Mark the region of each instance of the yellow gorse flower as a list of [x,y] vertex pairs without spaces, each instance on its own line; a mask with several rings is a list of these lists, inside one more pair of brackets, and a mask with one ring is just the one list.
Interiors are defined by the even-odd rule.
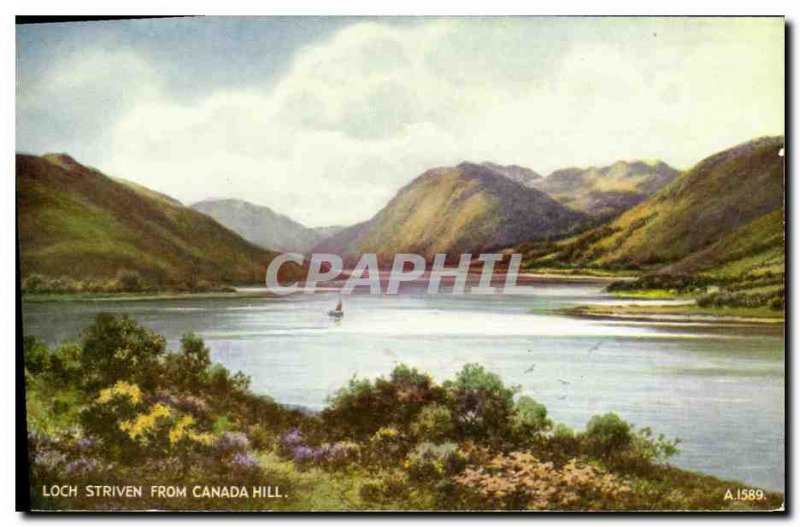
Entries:
[[214,436],[208,433],[197,433],[192,431],[188,431],[188,436],[190,440],[205,446],[211,446],[215,440]]
[[382,427],[376,432],[376,436],[381,437],[393,437],[398,435],[398,430],[394,428],[390,427]]
[[208,433],[195,432],[191,427],[195,424],[195,419],[190,415],[182,415],[169,431],[169,441],[172,446],[178,443],[181,439],[185,437],[191,441],[207,446],[210,446],[214,441],[214,436]]
[[132,420],[120,422],[118,426],[120,430],[128,434],[129,437],[134,440],[142,436],[154,427],[158,419],[170,416],[170,408],[161,403],[156,403],[148,413],[139,415]]
[[128,383],[124,381],[119,381],[111,387],[101,390],[96,400],[99,404],[105,404],[109,402],[114,398],[120,396],[128,397],[133,404],[138,404],[142,399],[142,393],[137,385]]
[[170,429],[169,436],[170,444],[175,444],[183,437],[186,430],[189,427],[195,422],[194,418],[190,415],[184,415],[178,419],[174,426]]

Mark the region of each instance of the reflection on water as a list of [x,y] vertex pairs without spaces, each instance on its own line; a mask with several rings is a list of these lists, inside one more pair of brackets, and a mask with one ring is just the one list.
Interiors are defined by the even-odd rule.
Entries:
[[778,490],[783,490],[784,390],[784,342],[781,328],[721,327],[707,324],[661,325],[577,319],[548,314],[544,310],[561,305],[609,300],[598,284],[541,284],[532,296],[430,296],[412,292],[391,297],[359,295],[345,297],[345,318],[337,322],[326,315],[338,297],[333,291],[284,298],[210,299],[133,302],[92,302],[25,304],[23,311],[24,331],[52,342],[77,336],[98,311],[129,312],[142,323],[165,335],[174,348],[182,334],[193,330],[205,339],[215,360],[253,377],[253,389],[287,403],[321,409],[330,395],[354,375],[371,377],[388,373],[396,363],[406,363],[432,373],[439,380],[452,376],[467,362],[479,362],[525,393],[545,403],[554,419],[581,429],[592,415],[614,410],[631,422],[685,440],[676,464]]

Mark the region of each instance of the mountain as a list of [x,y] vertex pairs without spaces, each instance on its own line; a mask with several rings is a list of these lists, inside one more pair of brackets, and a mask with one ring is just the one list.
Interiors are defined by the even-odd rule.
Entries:
[[664,187],[678,175],[679,171],[660,161],[652,162],[635,161],[633,162],[619,161],[611,165],[598,168],[569,168],[557,170],[546,177],[532,181],[531,186],[547,193],[564,205],[595,217],[608,219],[634,206]]
[[[208,215],[251,242],[262,247],[282,252],[307,252],[317,243],[325,237],[319,232],[325,232],[306,227],[284,215],[275,212],[268,207],[253,204],[244,200],[232,199],[209,199],[191,205],[191,208]],[[336,229],[329,227],[322,229]]]
[[310,228],[312,229],[317,237],[318,241],[321,241],[332,236],[337,234],[347,228],[347,226],[341,225],[333,225],[331,226],[327,226]]
[[585,221],[585,215],[568,209],[542,192],[525,186],[487,166],[465,162],[455,167],[437,168],[428,170],[399,191],[393,199],[372,219],[346,229],[317,245],[313,252],[333,252],[354,260],[361,253],[377,253],[381,262],[391,261],[396,253],[415,253],[430,258],[437,253],[446,253],[452,256],[465,252],[476,252],[512,245],[521,241],[541,239],[575,230]]
[[547,257],[583,265],[662,268],[674,272],[695,272],[733,265],[738,261],[742,271],[756,266],[783,267],[783,251],[784,158],[778,154],[784,146],[783,136],[760,138],[734,147],[706,158],[651,197],[621,215],[611,222],[562,243],[558,254]]
[[[145,282],[155,285],[193,284],[203,281],[222,284],[263,282],[267,265],[276,254],[249,243],[208,216],[184,206],[172,198],[133,183],[113,179],[92,168],[86,167],[65,154],[51,154],[40,157],[18,154],[16,160],[17,211],[22,278],[35,273],[50,278],[68,277],[79,280],[110,279],[122,270],[138,272]],[[299,269],[287,269],[287,276],[298,274]]]
[[543,179],[543,176],[530,169],[516,165],[507,165],[505,166],[489,162],[484,162],[482,166],[491,169],[500,174],[526,186],[531,186],[537,181]]

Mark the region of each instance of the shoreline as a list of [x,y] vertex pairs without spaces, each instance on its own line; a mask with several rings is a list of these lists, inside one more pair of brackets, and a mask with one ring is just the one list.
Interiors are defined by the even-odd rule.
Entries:
[[694,323],[701,322],[714,325],[736,325],[776,326],[785,324],[785,317],[777,315],[773,316],[753,309],[742,309],[730,308],[736,313],[724,313],[725,308],[700,308],[692,304],[681,304],[668,306],[660,305],[655,306],[633,305],[582,305],[558,308],[551,311],[562,315],[602,320],[628,321],[635,322],[657,322]]
[[193,299],[208,299],[265,298],[275,298],[276,296],[267,292],[239,290],[235,291],[201,292],[159,292],[137,293],[55,293],[20,295],[21,302],[39,303],[54,302],[107,302],[140,301],[178,300]]
[[[269,292],[263,286],[255,285],[238,286],[232,291],[187,292],[183,291],[118,292],[120,293],[105,292],[24,293],[20,295],[21,301],[34,303],[79,301],[84,302],[143,301],[198,299],[276,298],[280,296]],[[634,276],[615,276],[596,274],[574,274],[543,272],[519,272],[518,279],[537,280],[548,283],[608,283],[618,280],[635,280]],[[474,277],[479,277],[480,273],[474,273]]]

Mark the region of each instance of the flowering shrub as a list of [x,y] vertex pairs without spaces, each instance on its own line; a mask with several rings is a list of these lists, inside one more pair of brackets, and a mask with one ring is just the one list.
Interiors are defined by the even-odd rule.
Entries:
[[247,436],[241,432],[229,432],[225,431],[215,440],[215,447],[217,451],[223,454],[234,453],[241,453],[247,451],[250,447],[250,442]]
[[93,455],[97,443],[85,437],[77,437],[67,433],[56,436],[46,434],[33,429],[28,435],[28,442],[32,475],[37,476],[45,480],[67,476],[73,479],[91,475],[95,475],[107,470],[111,467]]
[[605,474],[590,465],[579,466],[575,458],[559,469],[550,462],[541,462],[529,453],[516,451],[508,455],[498,454],[481,466],[468,467],[462,474],[455,477],[456,481],[475,497],[478,505],[482,508],[507,509],[534,509],[538,510],[557,509],[602,509],[614,507],[630,492],[630,488],[611,474]]
[[443,442],[453,437],[454,427],[452,414],[449,409],[444,406],[434,403],[423,408],[411,426],[411,432],[417,440],[436,442]]
[[382,427],[373,434],[368,443],[367,459],[370,463],[381,466],[394,466],[404,458],[409,446],[405,437],[401,434],[399,430],[393,427]]
[[460,472],[464,469],[467,463],[467,455],[454,443],[446,443],[439,446],[428,442],[419,444],[413,452],[408,455],[403,463],[403,467],[407,470],[411,480],[419,483],[428,484],[447,476],[451,476]]
[[101,390],[96,400],[99,404],[106,404],[116,397],[127,397],[133,405],[141,402],[142,398],[142,393],[138,386],[122,381],[117,381],[113,386]]
[[241,452],[237,452],[232,459],[232,464],[236,467],[240,469],[254,470],[258,469],[259,465],[257,460],[250,454]]

